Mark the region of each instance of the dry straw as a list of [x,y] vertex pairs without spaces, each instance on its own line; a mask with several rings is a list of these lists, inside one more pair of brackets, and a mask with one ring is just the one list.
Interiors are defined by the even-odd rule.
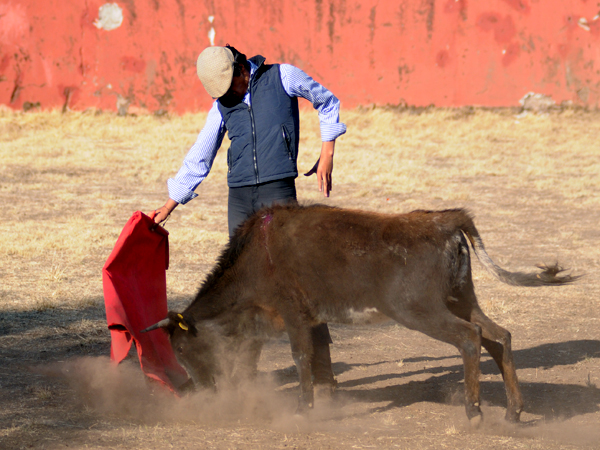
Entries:
[[[152,211],[167,199],[165,180],[174,175],[205,121],[206,113],[179,117],[125,116],[93,111],[17,113],[0,111],[0,199],[3,214],[0,224],[0,346],[6,354],[2,386],[7,389],[2,417],[9,417],[0,435],[20,447],[50,439],[76,445],[105,438],[103,446],[146,447],[184,446],[195,440],[214,448],[354,447],[377,448],[435,448],[448,444],[455,448],[521,448],[524,442],[511,429],[497,437],[493,431],[475,436],[447,418],[457,406],[418,402],[400,407],[384,404],[378,397],[398,388],[409,397],[421,389],[401,390],[410,381],[442,378],[441,372],[427,372],[423,367],[423,346],[436,349],[435,341],[414,345],[415,337],[399,327],[388,330],[393,339],[378,332],[333,330],[337,363],[346,363],[347,371],[340,375],[342,390],[370,399],[347,407],[358,414],[340,420],[339,432],[305,433],[241,423],[222,429],[196,423],[127,424],[88,407],[73,409],[63,386],[47,386],[22,369],[22,363],[90,354],[108,354],[109,335],[103,318],[101,269],[127,219],[137,210]],[[327,203],[391,213],[420,208],[469,207],[491,255],[500,264],[514,270],[529,269],[541,257],[558,258],[579,269],[592,270],[600,264],[598,229],[600,190],[599,113],[566,109],[543,115],[520,115],[515,111],[374,108],[341,112],[349,132],[337,141],[332,198]],[[512,331],[517,347],[531,347],[547,342],[596,342],[600,288],[592,273],[580,284],[561,289],[522,290],[501,286],[475,266],[475,283],[484,310]],[[207,181],[199,188],[200,198],[176,210],[169,222],[171,257],[168,279],[170,307],[181,311],[226,242],[226,153],[221,150]],[[581,369],[567,361],[560,377],[585,369],[585,378],[557,383],[553,368],[520,373],[531,393],[540,392],[541,377],[564,397],[557,404],[570,403],[574,411],[584,411],[597,429],[595,395],[579,395],[578,386],[597,384],[597,364],[594,358],[581,361]],[[314,112],[302,112],[300,171],[311,168],[320,151],[319,123]],[[314,178],[298,178],[299,197],[323,202]],[[451,367],[446,348],[428,362]],[[278,367],[290,367],[289,346],[279,345],[286,358],[275,359]],[[565,448],[530,440],[535,448]],[[544,399],[533,413],[546,414]],[[549,361],[565,359],[551,350]],[[22,385],[38,383],[26,393]],[[145,403],[130,402],[134,410]]]
[[[62,114],[57,112],[21,113],[0,112],[0,158],[2,170],[0,189],[4,213],[1,228],[0,266],[5,275],[3,307],[27,307],[29,301],[51,303],[99,296],[99,269],[115,241],[120,228],[134,210],[149,211],[160,206],[166,198],[165,180],[175,174],[207,117],[202,113],[176,117],[132,116],[124,117],[93,111]],[[414,200],[436,198],[448,203],[468,206],[476,201],[473,182],[492,188],[499,182],[503,189],[527,186],[535,191],[554,193],[583,205],[597,205],[600,191],[600,159],[596,141],[600,127],[596,113],[567,110],[546,115],[517,116],[514,111],[379,109],[344,111],[341,118],[348,126],[348,133],[338,140],[334,176],[334,194],[343,203],[353,198],[368,207],[381,197],[400,196]],[[220,151],[206,185],[213,186],[218,195],[209,194],[185,209],[181,208],[169,226],[178,229],[170,244],[183,247],[172,254],[184,265],[209,266],[225,241],[225,206],[219,195],[224,195],[225,151]],[[312,111],[302,112],[300,170],[307,170],[318,157],[320,146],[318,118]],[[301,197],[320,201],[313,179],[298,180]],[[406,202],[388,206],[390,212],[410,207]],[[172,289],[182,294],[185,288],[173,280]],[[510,210],[497,213],[511,215]]]

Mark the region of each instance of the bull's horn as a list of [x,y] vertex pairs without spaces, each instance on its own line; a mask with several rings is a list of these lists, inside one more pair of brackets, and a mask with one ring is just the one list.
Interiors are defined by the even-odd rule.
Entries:
[[169,318],[165,318],[157,323],[141,331],[141,333],[152,331],[159,328],[165,328],[170,323],[170,319]]

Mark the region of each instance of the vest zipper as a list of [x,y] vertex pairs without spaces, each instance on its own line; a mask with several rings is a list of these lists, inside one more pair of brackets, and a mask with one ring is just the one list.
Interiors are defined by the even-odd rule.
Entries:
[[260,183],[259,182],[259,176],[257,160],[256,137],[254,117],[252,109],[252,108],[249,104],[248,109],[251,119],[251,123],[253,142],[253,158],[254,168],[256,179],[256,184]]
[[252,108],[251,103],[253,97],[252,92],[252,86],[249,82],[248,88],[248,92],[250,99],[250,104],[248,104],[248,110],[250,115],[251,123],[252,134],[253,144],[253,161],[256,180],[256,184],[258,184],[260,179],[259,176],[257,157],[257,150],[255,122],[254,116]]

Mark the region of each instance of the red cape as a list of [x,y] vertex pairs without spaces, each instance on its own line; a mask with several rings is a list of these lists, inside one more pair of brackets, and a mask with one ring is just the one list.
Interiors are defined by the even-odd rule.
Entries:
[[142,369],[147,376],[163,384],[174,392],[188,379],[186,372],[177,362],[166,333],[161,330],[145,333],[139,332],[167,317],[166,272],[169,260],[168,245],[168,232],[163,228],[156,225],[153,219],[138,211],[133,214],[122,231],[111,254],[103,267],[102,274],[107,323],[111,333],[111,360],[116,363],[121,362],[128,354],[133,341],[136,347]]

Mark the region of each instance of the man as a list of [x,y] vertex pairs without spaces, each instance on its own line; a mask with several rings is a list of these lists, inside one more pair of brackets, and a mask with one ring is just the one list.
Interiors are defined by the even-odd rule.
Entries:
[[[155,222],[160,224],[180,204],[184,204],[197,196],[193,191],[208,175],[226,130],[232,143],[227,154],[229,195],[228,204],[228,225],[230,238],[241,223],[262,207],[296,201],[295,179],[298,175],[297,162],[299,135],[298,97],[307,98],[319,112],[322,142],[320,159],[308,175],[316,172],[319,189],[327,198],[332,188],[332,176],[335,139],[346,132],[346,126],[339,122],[339,100],[300,69],[287,64],[266,65],[264,57],[258,55],[249,59],[230,45],[225,47],[208,47],[198,56],[197,73],[208,94],[215,100],[196,142],[186,156],[182,167],[174,178],[168,180],[169,200],[156,211]],[[323,324],[312,329],[315,352],[312,363],[315,386],[321,385],[332,390],[335,385],[329,351],[330,336],[327,325]]]

